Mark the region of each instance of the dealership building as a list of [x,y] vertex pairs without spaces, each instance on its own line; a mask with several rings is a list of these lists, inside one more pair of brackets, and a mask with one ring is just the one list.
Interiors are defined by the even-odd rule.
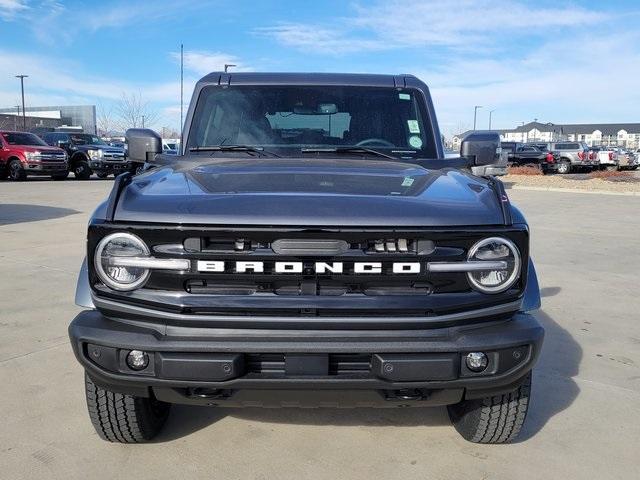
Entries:
[[[640,123],[583,124],[562,124],[531,122],[513,129],[493,130],[500,133],[502,141],[523,142],[583,141],[590,146],[597,145],[613,145],[633,149],[640,148]],[[459,148],[461,140],[472,131],[468,131],[452,136],[452,147]]]
[[[96,109],[95,105],[78,105],[74,106],[59,106],[25,107],[26,129],[30,131],[50,131],[58,129],[72,129],[94,134],[96,133]],[[22,111],[20,107],[13,107],[9,108],[0,108],[0,122],[4,128],[15,128],[22,129]]]

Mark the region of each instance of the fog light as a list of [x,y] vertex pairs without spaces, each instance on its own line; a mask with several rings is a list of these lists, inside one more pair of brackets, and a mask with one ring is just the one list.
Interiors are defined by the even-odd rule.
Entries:
[[466,364],[469,369],[474,372],[480,372],[486,369],[488,362],[488,358],[484,353],[480,352],[472,352],[466,355]]
[[126,358],[126,362],[129,367],[134,370],[142,370],[148,366],[149,361],[149,357],[145,352],[138,350],[133,350],[128,353]]

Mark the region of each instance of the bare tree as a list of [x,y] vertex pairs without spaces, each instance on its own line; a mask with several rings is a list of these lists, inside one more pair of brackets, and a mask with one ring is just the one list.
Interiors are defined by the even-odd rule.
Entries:
[[110,136],[118,127],[116,119],[113,114],[113,106],[106,108],[103,104],[99,104],[97,108],[96,123],[97,121],[98,134],[101,136]]
[[120,127],[123,131],[129,128],[148,128],[153,126],[158,120],[158,113],[149,106],[149,102],[144,99],[141,93],[134,94],[129,94],[123,93],[120,101],[116,107]]
[[159,131],[160,134],[162,138],[171,138],[175,139],[180,137],[180,133],[174,128],[166,126],[162,126]]

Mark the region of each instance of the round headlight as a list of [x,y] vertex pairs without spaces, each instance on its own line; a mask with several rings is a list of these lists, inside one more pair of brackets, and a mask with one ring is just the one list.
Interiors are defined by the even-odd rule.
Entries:
[[133,290],[143,285],[148,279],[150,272],[147,268],[115,265],[114,258],[131,257],[148,257],[150,254],[148,247],[141,239],[134,235],[127,233],[114,233],[103,238],[99,243],[95,252],[94,263],[98,277],[104,284],[113,289],[121,291]]
[[[491,268],[474,270],[467,273],[468,280],[475,289],[484,293],[499,293],[504,291],[511,287],[518,278],[521,270],[521,260],[519,252],[515,244],[507,239],[499,237],[490,237],[482,240],[473,245],[468,254],[468,260],[474,262],[492,262]],[[501,266],[496,269],[496,265]]]

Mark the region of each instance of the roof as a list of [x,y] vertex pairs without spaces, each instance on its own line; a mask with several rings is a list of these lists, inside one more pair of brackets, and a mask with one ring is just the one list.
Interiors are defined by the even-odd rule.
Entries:
[[455,134],[454,137],[463,138],[472,133],[476,132],[481,132],[485,133],[488,132],[492,132],[500,134],[504,134],[505,132],[509,132],[513,130],[498,129],[484,130],[476,129],[478,130],[468,130],[458,134]]
[[[576,124],[561,124],[534,122],[530,122],[513,129],[494,130],[500,134],[509,133],[525,133],[535,129],[541,132],[551,132],[562,135],[573,134],[591,134],[598,129],[604,135],[616,135],[620,130],[624,130],[630,133],[640,133],[640,123],[608,123]],[[464,137],[473,131],[469,130],[455,136],[459,137]]]
[[290,85],[342,85],[396,87],[405,87],[404,80],[409,77],[416,78],[411,75],[362,74],[354,73],[304,73],[278,72],[274,73],[262,72],[213,72],[200,79],[199,83],[219,84],[223,83],[241,85],[283,84]]

